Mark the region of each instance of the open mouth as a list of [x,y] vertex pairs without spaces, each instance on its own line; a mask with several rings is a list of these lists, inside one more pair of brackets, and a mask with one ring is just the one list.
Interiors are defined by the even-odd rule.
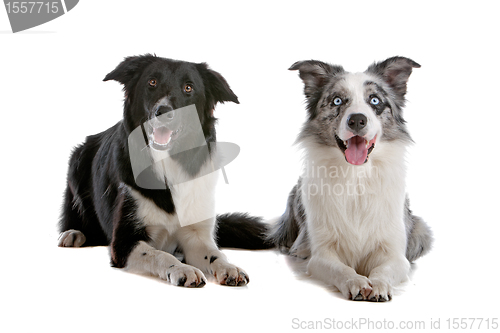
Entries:
[[354,136],[346,140],[342,140],[337,136],[335,136],[338,146],[344,154],[347,162],[354,165],[362,165],[368,161],[368,157],[374,148],[377,136],[370,140],[364,138],[360,136]]
[[153,148],[160,150],[166,150],[170,148],[173,142],[177,137],[180,131],[180,128],[178,128],[174,131],[165,126],[153,127],[150,137],[150,140],[152,144]]

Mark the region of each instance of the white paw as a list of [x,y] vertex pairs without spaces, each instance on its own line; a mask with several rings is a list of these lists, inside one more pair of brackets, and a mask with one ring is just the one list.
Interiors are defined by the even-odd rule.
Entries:
[[372,290],[370,294],[367,299],[370,301],[378,302],[382,302],[389,301],[392,299],[392,286],[383,280],[375,278],[370,279],[372,286]]
[[247,273],[242,269],[234,265],[227,263],[223,261],[219,262],[216,259],[211,266],[216,269],[213,269],[213,274],[219,284],[223,285],[232,286],[243,286],[249,283],[249,278]]
[[172,284],[177,286],[192,287],[203,287],[206,283],[206,279],[203,273],[198,269],[192,266],[184,264],[178,265],[173,265],[168,268],[164,274],[160,275],[161,278],[167,280]]
[[59,240],[58,246],[61,247],[78,247],[82,246],[85,242],[86,241],[86,237],[84,235],[81,231],[71,229],[64,232],[60,235]]
[[350,279],[349,279],[339,288],[343,295],[349,299],[352,300],[358,301],[362,300],[366,300],[368,296],[372,290],[371,284],[369,279],[363,276],[359,275],[355,277]]
[[300,245],[296,247],[294,245],[290,250],[289,255],[296,257],[300,259],[304,259],[304,260],[310,257],[311,255],[311,251],[309,246],[305,243],[301,243]]

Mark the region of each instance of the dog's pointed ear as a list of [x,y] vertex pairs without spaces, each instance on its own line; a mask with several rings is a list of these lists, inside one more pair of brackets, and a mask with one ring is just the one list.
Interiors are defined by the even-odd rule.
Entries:
[[380,76],[392,89],[400,98],[404,98],[407,90],[407,82],[413,68],[420,68],[421,66],[414,61],[408,58],[396,56],[396,57],[389,58],[382,62],[372,64],[367,70],[367,72]]
[[239,104],[238,98],[231,89],[229,85],[223,76],[217,72],[209,68],[206,63],[200,63],[196,65],[197,69],[201,76],[202,76],[206,91],[207,99],[212,99],[213,106],[217,103],[223,103],[227,101],[232,102]]
[[146,66],[150,64],[156,59],[159,59],[155,55],[145,54],[146,55],[128,57],[123,60],[114,70],[107,74],[103,81],[115,80],[123,84],[126,95],[129,94],[134,84],[137,80],[139,75]]
[[304,84],[304,93],[306,97],[310,97],[314,92],[321,88],[334,76],[344,72],[344,69],[340,66],[331,65],[320,61],[312,60],[308,60],[304,61],[299,61],[293,64],[288,70],[299,70],[299,75],[302,80]]

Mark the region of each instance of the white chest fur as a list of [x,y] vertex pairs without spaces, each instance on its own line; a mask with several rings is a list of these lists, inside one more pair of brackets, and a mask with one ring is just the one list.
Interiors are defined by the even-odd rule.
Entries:
[[403,218],[405,194],[405,174],[404,157],[405,145],[396,143],[379,143],[368,162],[361,166],[354,166],[346,163],[343,155],[338,149],[319,145],[307,141],[302,144],[306,147],[305,166],[302,181],[302,197],[306,213],[312,253],[321,248],[329,248],[347,265],[361,271],[370,270],[371,267],[363,267],[367,262],[376,263],[372,260],[368,260],[373,253],[384,251],[404,252],[406,244],[406,237]]
[[157,175],[164,179],[172,179],[174,184],[169,184],[173,202],[175,207],[175,213],[170,214],[161,209],[151,200],[145,197],[135,190],[128,188],[129,192],[136,201],[137,207],[137,217],[146,225],[148,233],[153,240],[156,248],[164,250],[171,253],[177,245],[177,239],[176,234],[179,229],[185,226],[202,222],[212,225],[215,223],[215,202],[214,198],[216,185],[218,177],[218,172],[212,172],[210,161],[208,161],[203,165],[201,174],[207,174],[200,177],[190,177],[186,175],[182,168],[177,162],[170,159],[165,159],[161,166],[157,171]]

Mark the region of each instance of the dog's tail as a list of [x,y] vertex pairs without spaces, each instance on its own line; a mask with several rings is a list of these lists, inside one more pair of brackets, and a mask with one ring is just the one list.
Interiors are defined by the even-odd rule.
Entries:
[[266,235],[269,231],[269,225],[264,222],[262,218],[249,216],[247,213],[228,213],[217,216],[216,240],[219,247],[229,248],[252,249],[268,249],[276,247],[272,242],[267,241]]

